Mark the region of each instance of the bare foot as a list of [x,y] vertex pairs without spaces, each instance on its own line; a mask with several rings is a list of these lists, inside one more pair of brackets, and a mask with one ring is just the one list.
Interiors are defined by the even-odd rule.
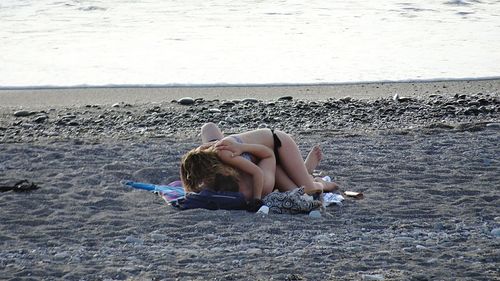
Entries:
[[336,183],[332,182],[328,182],[319,177],[317,177],[313,179],[315,180],[313,181],[321,183],[324,185],[323,191],[326,192],[330,192],[335,191],[339,189],[339,187]]
[[304,163],[309,174],[312,174],[313,172],[316,168],[321,160],[323,155],[321,150],[320,145],[315,145],[308,154]]

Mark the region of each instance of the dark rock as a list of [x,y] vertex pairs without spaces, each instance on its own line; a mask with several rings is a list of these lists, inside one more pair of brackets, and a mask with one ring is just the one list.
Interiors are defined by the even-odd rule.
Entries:
[[244,103],[257,103],[258,101],[257,99],[251,98],[246,98],[241,101]]
[[279,97],[278,100],[283,101],[289,101],[293,100],[293,97],[291,96],[281,96],[283,97]]
[[195,100],[193,98],[189,97],[183,97],[185,98],[181,98],[178,102],[179,104],[184,105],[190,105],[194,104]]
[[485,105],[489,104],[488,100],[483,98],[479,99],[476,101],[481,105]]
[[16,111],[14,114],[15,117],[24,117],[29,116],[34,114],[33,112],[24,110],[19,110],[21,111]]
[[474,107],[470,107],[468,108],[464,111],[465,116],[466,115],[476,115],[481,112],[476,108]]
[[451,129],[455,128],[451,125],[443,123],[435,123],[428,125],[427,128],[432,129]]
[[224,102],[221,106],[226,107],[230,107],[235,106],[235,103],[233,102],[228,101]]
[[35,117],[31,120],[36,123],[41,123],[45,122],[48,118],[48,116],[44,115],[40,115]]
[[413,101],[413,99],[408,97],[399,97],[398,101],[401,102],[408,102]]

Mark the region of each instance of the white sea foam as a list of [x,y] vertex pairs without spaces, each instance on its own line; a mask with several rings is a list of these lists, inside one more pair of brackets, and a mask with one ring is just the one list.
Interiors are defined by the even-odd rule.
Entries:
[[55,86],[127,84],[169,85],[176,84],[235,84],[326,83],[387,80],[403,80],[500,76],[500,1],[430,1],[392,1],[386,0],[364,1],[318,1],[286,0],[258,1],[210,0],[200,1],[120,0],[0,0],[0,86]]

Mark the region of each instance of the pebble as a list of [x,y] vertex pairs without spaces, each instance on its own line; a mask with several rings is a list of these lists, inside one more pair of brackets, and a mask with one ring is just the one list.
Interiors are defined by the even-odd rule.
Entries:
[[244,103],[257,103],[258,101],[257,99],[251,98],[246,98],[241,101]]
[[68,252],[64,251],[65,252],[56,253],[54,256],[55,260],[63,260],[69,257],[71,255]]
[[365,275],[367,274],[363,275],[362,276],[362,280],[371,281],[380,281],[385,280],[384,276],[380,274],[370,275]]
[[257,255],[262,254],[262,250],[258,248],[251,248],[247,250],[246,253],[252,255]]
[[32,119],[33,122],[38,123],[42,123],[44,122],[49,118],[45,115],[39,115],[41,116],[37,116]]
[[[65,138],[77,135],[81,138],[94,137],[112,133],[113,137],[144,138],[144,129],[156,136],[159,130],[166,136],[199,129],[204,122],[211,121],[217,123],[222,127],[240,128],[242,130],[257,128],[277,128],[290,132],[297,128],[313,131],[319,129],[347,130],[408,129],[420,128],[433,129],[446,129],[464,131],[498,130],[500,124],[497,120],[500,113],[500,102],[495,98],[473,95],[461,99],[451,96],[436,96],[422,100],[410,98],[413,102],[409,104],[395,104],[390,97],[373,101],[364,101],[348,97],[337,100],[331,98],[326,101],[289,100],[291,96],[282,96],[280,102],[261,101],[250,97],[242,100],[240,105],[233,101],[204,100],[185,97],[174,102],[190,106],[186,109],[173,107],[171,111],[156,105],[151,109],[140,105],[129,111],[113,110],[109,107],[102,107],[91,105],[86,106],[83,112],[76,108],[50,109],[51,116],[44,112],[34,112],[27,110],[19,110],[8,116],[0,129],[4,136],[2,140],[7,142],[41,138]],[[15,117],[33,115],[29,123]],[[491,122],[482,122],[474,119],[476,112],[483,119]],[[126,107],[125,103],[116,103],[115,106]],[[227,110],[228,117],[218,115]],[[493,162],[486,161],[484,165],[492,165]],[[483,111],[479,110],[479,106],[484,106]],[[439,126],[431,126],[440,123],[444,124]],[[56,131],[58,134],[47,133]]]
[[179,99],[178,103],[182,105],[190,105],[194,104],[195,100],[193,98],[189,97],[185,97],[180,99]]
[[20,111],[16,111],[14,114],[14,116],[19,117],[24,117],[29,116],[33,114],[31,111],[21,110]]
[[309,217],[315,219],[321,218],[322,216],[320,212],[321,211],[315,210],[314,210],[309,213]]
[[234,102],[226,101],[227,102],[223,102],[222,105],[223,106],[227,107],[231,107],[235,105],[235,104]]
[[427,247],[426,247],[422,245],[416,245],[416,249],[421,250],[427,250]]
[[293,97],[291,96],[281,96],[283,97],[279,97],[278,100],[285,101],[289,101],[293,100]]
[[487,129],[488,128],[495,129],[500,129],[500,123],[490,123],[486,124]]
[[151,239],[155,241],[164,241],[168,240],[168,236],[163,234],[155,233],[151,233],[153,234],[150,234]]
[[445,227],[443,223],[439,222],[434,225],[434,230],[440,231],[445,229]]
[[221,113],[221,110],[216,108],[212,108],[207,111],[210,113]]
[[231,124],[236,123],[237,123],[237,120],[234,118],[229,116],[224,119],[227,123]]
[[141,239],[131,236],[127,236],[125,240],[126,243],[141,245],[145,242]]
[[413,242],[414,240],[415,239],[410,237],[404,236],[398,236],[400,237],[395,237],[394,240],[395,240],[403,242]]
[[495,228],[491,231],[491,235],[497,238],[500,238],[500,228]]

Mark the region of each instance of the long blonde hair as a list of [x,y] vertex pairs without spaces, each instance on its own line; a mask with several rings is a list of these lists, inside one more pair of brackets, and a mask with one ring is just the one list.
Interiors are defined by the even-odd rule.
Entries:
[[211,148],[206,149],[193,149],[185,154],[181,159],[180,172],[181,178],[184,188],[188,192],[199,192],[206,187],[217,188],[217,185],[226,185],[220,182],[221,180],[228,181],[232,181],[237,184],[238,180],[238,172],[232,167],[223,163],[218,156],[216,151]]

